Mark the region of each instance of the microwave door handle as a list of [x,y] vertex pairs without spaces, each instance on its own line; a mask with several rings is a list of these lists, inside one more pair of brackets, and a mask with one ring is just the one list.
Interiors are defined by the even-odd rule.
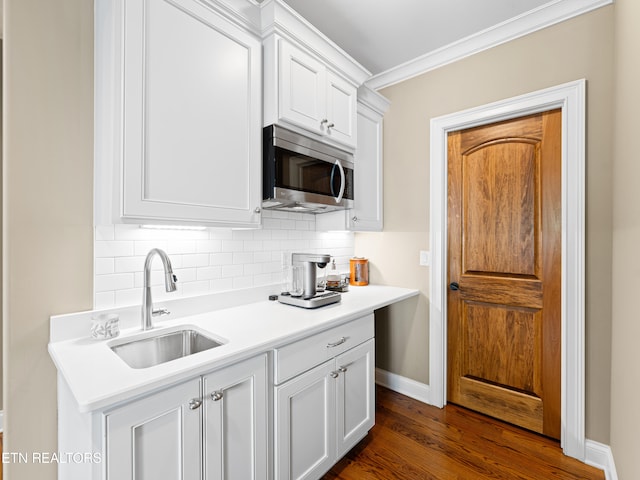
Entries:
[[337,165],[340,171],[341,177],[341,185],[339,193],[337,197],[336,198],[336,203],[340,203],[342,200],[344,193],[346,182],[345,174],[344,169],[340,161],[336,160],[335,164]]

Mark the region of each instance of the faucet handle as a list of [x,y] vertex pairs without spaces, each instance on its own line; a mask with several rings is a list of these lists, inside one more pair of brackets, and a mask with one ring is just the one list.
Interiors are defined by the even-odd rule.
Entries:
[[152,310],[152,316],[156,316],[169,315],[171,312],[165,308],[158,308],[160,309],[156,309]]

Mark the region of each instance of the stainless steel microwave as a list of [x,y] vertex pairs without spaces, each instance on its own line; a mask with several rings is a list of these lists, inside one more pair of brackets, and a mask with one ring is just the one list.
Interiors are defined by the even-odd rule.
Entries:
[[354,166],[352,154],[276,125],[263,128],[263,208],[297,212],[320,213],[343,209],[353,208],[354,194]]

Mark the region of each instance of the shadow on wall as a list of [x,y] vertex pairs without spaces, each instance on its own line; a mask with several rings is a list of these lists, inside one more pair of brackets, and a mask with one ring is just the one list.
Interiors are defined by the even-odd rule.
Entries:
[[[428,384],[429,361],[428,314],[428,309],[425,308],[426,314],[421,316],[419,312],[422,303],[426,302],[426,297],[422,294],[384,308],[375,311],[376,363],[376,368],[407,377],[421,383]],[[413,348],[407,344],[405,348],[398,348],[398,340],[411,343]]]

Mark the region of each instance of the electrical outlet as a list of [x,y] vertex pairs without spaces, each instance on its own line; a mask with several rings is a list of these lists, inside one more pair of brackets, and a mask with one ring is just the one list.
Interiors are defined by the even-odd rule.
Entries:
[[419,261],[419,265],[422,266],[430,266],[431,262],[431,255],[429,251],[420,251]]

